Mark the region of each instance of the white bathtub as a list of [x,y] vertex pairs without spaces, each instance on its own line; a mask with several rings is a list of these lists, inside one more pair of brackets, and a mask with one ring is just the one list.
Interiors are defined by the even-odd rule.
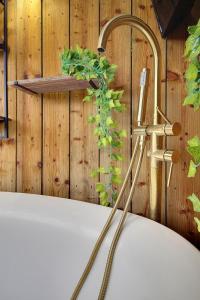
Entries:
[[[84,268],[98,235],[110,212],[108,208],[76,201],[44,196],[0,192],[0,300],[68,300]],[[200,300],[200,252],[180,236],[168,229],[152,221],[129,213],[126,225],[116,251],[110,282],[106,298],[108,300]],[[89,300],[96,300],[101,282],[108,248],[116,223],[116,219],[114,225],[105,241],[94,266],[78,299]]]

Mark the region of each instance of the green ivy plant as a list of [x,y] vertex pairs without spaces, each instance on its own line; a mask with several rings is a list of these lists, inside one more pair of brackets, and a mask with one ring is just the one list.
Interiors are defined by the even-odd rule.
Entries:
[[[186,41],[185,50],[185,56],[188,60],[189,64],[185,74],[187,90],[187,95],[184,101],[184,105],[188,105],[193,106],[195,111],[199,110],[200,106],[200,19],[197,24],[188,28],[189,36]],[[187,150],[192,157],[189,166],[188,177],[193,177],[196,175],[198,167],[200,166],[200,140],[198,136],[194,136],[187,142],[188,146],[187,145]],[[200,199],[193,193],[192,195],[188,196],[188,200],[192,201],[194,211],[200,213]],[[200,219],[196,217],[194,219],[197,225],[198,230],[200,233]]]
[[105,206],[109,206],[113,204],[117,197],[117,187],[121,182],[121,169],[116,166],[116,162],[123,160],[120,150],[123,144],[122,138],[126,138],[126,131],[118,129],[118,126],[112,115],[112,111],[119,112],[123,112],[125,108],[121,101],[120,101],[123,94],[123,90],[114,90],[108,87],[113,80],[116,72],[116,65],[108,63],[110,62],[104,56],[100,56],[88,49],[83,49],[77,46],[75,49],[65,49],[61,56],[62,71],[64,75],[73,76],[78,80],[95,80],[99,83],[97,88],[87,88],[87,94],[83,100],[85,102],[91,102],[93,101],[96,107],[96,114],[88,117],[88,122],[95,125],[94,133],[98,138],[98,146],[100,150],[105,149],[109,149],[110,163],[108,166],[101,166],[91,172],[91,177],[100,177],[100,173],[106,175],[106,183],[98,182],[96,185],[96,190],[99,194],[101,204]]

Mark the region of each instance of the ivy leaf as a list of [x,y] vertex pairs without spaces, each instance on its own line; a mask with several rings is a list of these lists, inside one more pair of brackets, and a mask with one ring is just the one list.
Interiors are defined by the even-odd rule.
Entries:
[[94,96],[95,94],[95,90],[90,88],[87,89],[88,96]]
[[195,33],[196,29],[197,29],[197,25],[192,25],[194,26],[189,26],[188,29],[189,34],[191,34]]
[[92,98],[92,97],[88,95],[83,98],[83,102],[91,102]]
[[111,167],[110,170],[113,175],[118,175],[116,176],[121,175],[121,169],[118,167]]
[[114,108],[115,106],[113,99],[112,98],[109,102],[109,106],[110,108]]
[[97,183],[96,186],[96,191],[101,193],[104,192],[105,192],[105,188],[104,184],[100,183]]
[[91,177],[95,178],[95,176],[96,178],[99,173],[97,169],[93,169],[95,170],[92,170],[91,175]]
[[96,117],[94,116],[89,116],[88,118],[88,122],[91,123],[95,123],[96,121]]
[[110,89],[106,92],[106,96],[107,98],[111,98],[112,96],[112,90]]
[[199,219],[196,217],[194,217],[195,223],[196,221],[198,231],[200,232],[200,219]]
[[108,143],[107,139],[108,138],[104,137],[100,140],[101,145],[104,147],[106,147]]
[[117,185],[121,184],[122,181],[120,176],[116,175],[112,175],[111,180],[113,184],[117,184]]
[[187,141],[188,145],[187,150],[189,154],[193,157],[195,164],[199,164],[200,162],[200,140],[198,136],[194,136],[194,137]]
[[125,137],[127,137],[127,133],[126,130],[120,130],[119,133],[119,137],[127,138]]
[[112,142],[112,136],[110,134],[107,138],[107,139],[110,145]]
[[118,161],[122,161],[123,159],[122,155],[121,154],[113,153],[112,152],[111,158],[114,160]]
[[115,201],[116,201],[118,196],[118,193],[115,189],[112,193],[112,200]]
[[191,92],[184,100],[183,105],[193,105],[196,111],[197,110],[200,108],[200,95],[199,95],[196,93],[191,94]]
[[99,197],[100,197],[100,201],[101,205],[105,206],[109,206],[110,204],[108,201],[108,193],[104,191],[105,192],[100,192]]
[[193,193],[193,194],[187,197],[187,199],[191,201],[193,205],[193,208],[195,212],[200,212],[200,201],[198,197]]
[[95,117],[95,122],[98,124],[99,123],[101,118],[99,114],[98,113]]
[[100,198],[100,203],[102,206],[106,206],[106,207],[110,206],[110,204],[107,200],[101,199]]
[[109,126],[113,125],[113,121],[111,117],[109,116],[106,120],[106,125]]
[[197,78],[198,74],[198,68],[196,64],[192,63],[191,63],[188,68],[185,75],[186,79],[192,81],[190,80],[195,80]]
[[122,141],[114,140],[113,140],[111,144],[113,148],[121,148],[123,144]]
[[190,163],[188,173],[188,177],[190,177],[188,178],[195,177],[197,170],[196,164],[191,160]]
[[106,171],[104,167],[100,167],[99,166],[98,171],[100,174],[105,174]]

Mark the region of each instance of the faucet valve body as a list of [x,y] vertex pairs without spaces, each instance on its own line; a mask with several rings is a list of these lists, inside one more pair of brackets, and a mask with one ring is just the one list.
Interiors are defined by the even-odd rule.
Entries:
[[158,136],[177,136],[179,135],[181,131],[181,124],[176,122],[172,124],[162,124],[154,125],[140,126],[134,129],[133,132],[136,135],[144,135],[149,136],[153,134],[155,134]]

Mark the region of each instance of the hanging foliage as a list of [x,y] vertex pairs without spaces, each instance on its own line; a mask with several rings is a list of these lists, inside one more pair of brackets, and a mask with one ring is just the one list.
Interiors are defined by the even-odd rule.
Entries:
[[[193,106],[193,107],[196,112],[200,107],[200,19],[197,24],[188,28],[189,36],[186,42],[185,51],[185,55],[189,62],[188,68],[187,68],[185,76],[186,77],[187,95],[184,101],[184,105],[189,105]],[[192,159],[189,166],[188,177],[195,177],[197,170],[200,165],[200,140],[198,136],[195,136],[188,141],[187,150],[192,157]],[[192,195],[188,196],[188,200],[192,201],[194,211],[200,213],[200,199],[193,193]],[[197,225],[198,230],[200,233],[200,220],[196,216],[194,219]]]
[[187,90],[187,95],[184,101],[184,105],[192,105],[196,111],[200,108],[200,61],[199,57],[200,53],[200,19],[197,25],[191,26],[187,29],[190,35],[186,41],[185,52],[185,57],[188,59],[189,63],[188,67],[185,74]]
[[78,80],[87,80],[96,79],[98,83],[98,88],[88,88],[86,97],[82,100],[85,102],[91,102],[93,101],[96,107],[96,114],[88,117],[88,122],[95,125],[94,133],[98,138],[98,146],[100,150],[109,149],[110,165],[106,166],[101,166],[91,172],[91,177],[97,177],[101,174],[105,174],[107,179],[105,183],[99,182],[96,185],[96,190],[99,194],[101,204],[106,206],[112,205],[116,199],[117,195],[117,187],[121,182],[121,169],[116,166],[116,162],[123,160],[120,150],[123,144],[122,138],[126,138],[126,131],[118,129],[118,126],[112,115],[112,111],[119,112],[123,112],[125,108],[121,101],[120,101],[123,94],[123,91],[114,90],[109,88],[109,84],[113,81],[116,70],[116,65],[110,64],[105,56],[100,56],[88,49],[84,49],[77,47],[74,49],[65,49],[61,56],[62,71],[64,75],[73,76]]

